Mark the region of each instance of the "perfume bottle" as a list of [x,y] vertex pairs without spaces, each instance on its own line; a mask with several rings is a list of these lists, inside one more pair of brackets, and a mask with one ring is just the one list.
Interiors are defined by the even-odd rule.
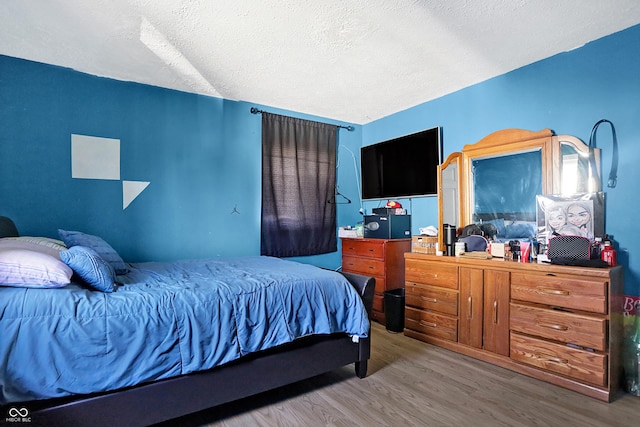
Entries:
[[610,266],[615,266],[617,263],[617,254],[610,241],[606,240],[604,244],[603,248],[601,252],[601,259],[606,262]]

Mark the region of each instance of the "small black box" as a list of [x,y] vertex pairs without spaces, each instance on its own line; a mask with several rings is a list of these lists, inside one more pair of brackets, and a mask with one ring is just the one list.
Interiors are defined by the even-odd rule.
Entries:
[[411,215],[366,215],[364,218],[364,238],[394,239],[401,238],[411,238]]
[[393,215],[398,214],[398,211],[402,211],[405,213],[404,209],[400,208],[388,208],[385,207],[381,208],[373,208],[371,212],[375,215]]

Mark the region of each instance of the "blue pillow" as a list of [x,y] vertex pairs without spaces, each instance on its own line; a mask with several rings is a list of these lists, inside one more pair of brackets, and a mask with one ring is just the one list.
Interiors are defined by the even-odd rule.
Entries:
[[112,266],[106,262],[91,248],[76,245],[60,253],[61,260],[67,265],[90,286],[95,289],[104,292],[113,292],[115,288],[115,272]]
[[506,226],[505,238],[512,239],[526,239],[535,237],[535,224],[530,224],[520,223]]
[[105,241],[100,237],[83,233],[78,231],[68,231],[59,229],[58,232],[61,240],[70,248],[74,246],[84,246],[92,249],[109,264],[110,264],[118,275],[125,274],[129,271],[126,264],[117,252]]

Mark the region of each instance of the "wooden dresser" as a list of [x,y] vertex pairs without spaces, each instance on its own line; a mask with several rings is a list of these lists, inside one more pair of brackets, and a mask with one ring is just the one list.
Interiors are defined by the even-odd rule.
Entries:
[[405,335],[486,361],[584,394],[605,401],[610,401],[620,389],[622,378],[622,348],[623,270],[621,266],[605,269],[516,262],[499,259],[485,260],[461,257],[446,257],[412,253],[406,253],[406,284]]
[[360,238],[342,238],[342,270],[346,272],[352,272],[374,277],[376,281],[372,315],[373,319],[384,324],[384,291],[404,287],[405,279],[405,264],[404,253],[411,250],[411,239],[382,239]]

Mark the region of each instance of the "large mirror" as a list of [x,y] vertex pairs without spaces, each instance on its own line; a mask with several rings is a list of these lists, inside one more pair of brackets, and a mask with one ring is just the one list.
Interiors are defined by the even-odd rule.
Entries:
[[460,153],[452,153],[440,167],[439,180],[439,229],[443,230],[443,224],[452,224],[460,228],[473,223],[491,223],[498,239],[508,240],[536,237],[536,194],[561,194],[599,191],[600,152],[596,149],[592,154],[596,177],[590,172],[589,149],[580,139],[567,135],[555,136],[550,129],[534,132],[518,129],[506,129],[491,134],[474,144],[466,145]]
[[542,169],[542,153],[540,149],[519,152],[498,156],[475,158],[470,160],[470,172],[471,187],[475,190],[469,194],[469,202],[472,212],[468,222],[477,223],[502,218],[514,221],[534,221],[530,214],[535,212],[535,198],[537,194],[542,194],[542,184],[543,180]]

